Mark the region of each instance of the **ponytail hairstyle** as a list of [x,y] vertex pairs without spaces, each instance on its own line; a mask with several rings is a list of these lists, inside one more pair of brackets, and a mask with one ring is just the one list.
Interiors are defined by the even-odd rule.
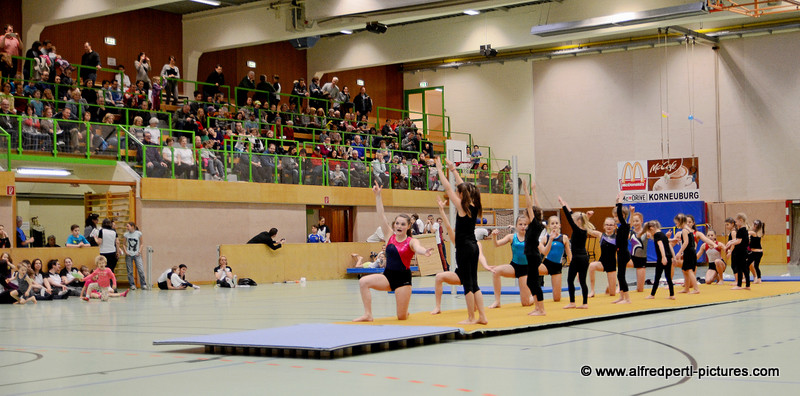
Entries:
[[136,222],[131,221],[127,223],[127,224],[132,226],[135,230],[139,230],[136,224],[134,223]]
[[393,227],[395,222],[396,223],[398,218],[402,218],[406,220],[408,225],[408,228],[406,232],[406,233],[409,238],[412,234],[412,220],[410,216],[406,214],[400,214],[396,216],[392,225]]
[[661,225],[659,221],[657,220],[652,220],[645,223],[644,230],[647,231],[652,230],[650,229],[655,229],[657,232],[661,230]]
[[762,236],[765,235],[765,223],[759,219],[755,219],[753,223],[753,229],[757,234],[760,232]]
[[682,228],[686,225],[687,219],[687,218],[684,214],[680,213],[673,218],[678,228]]
[[470,206],[474,206],[477,211],[476,218],[482,218],[482,209],[480,193],[476,186],[471,183],[465,182],[458,185],[456,189],[460,196],[462,209],[469,215],[471,213]]
[[597,228],[590,222],[588,215],[584,212],[578,211],[577,212],[573,212],[573,217],[580,221],[580,228],[584,229],[585,230],[593,231]]

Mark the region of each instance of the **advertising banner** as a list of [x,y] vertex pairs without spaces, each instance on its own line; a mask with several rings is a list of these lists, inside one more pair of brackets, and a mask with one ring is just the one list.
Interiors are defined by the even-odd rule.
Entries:
[[701,201],[699,189],[698,159],[694,157],[681,158],[650,160],[635,160],[618,162],[618,190],[625,192],[625,203],[646,202]]

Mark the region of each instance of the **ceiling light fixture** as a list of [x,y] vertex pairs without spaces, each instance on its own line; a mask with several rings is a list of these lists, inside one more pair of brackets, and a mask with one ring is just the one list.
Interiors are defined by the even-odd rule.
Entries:
[[463,11],[464,14],[472,16],[479,15],[481,11],[470,9]]
[[190,1],[207,5],[214,6],[220,6],[221,2],[222,1],[214,0],[190,0]]
[[637,12],[628,12],[611,15],[592,18],[576,21],[557,23],[532,27],[531,34],[543,37],[547,37],[602,29],[620,26],[628,26],[687,17],[707,14],[708,10],[704,1],[702,2],[696,2],[683,5],[650,10]]
[[340,33],[347,35],[349,35],[353,33],[353,31],[351,30],[341,30]]
[[16,172],[20,175],[33,176],[54,176],[63,177],[71,175],[73,173],[69,170],[63,169],[36,168],[35,168],[18,168]]

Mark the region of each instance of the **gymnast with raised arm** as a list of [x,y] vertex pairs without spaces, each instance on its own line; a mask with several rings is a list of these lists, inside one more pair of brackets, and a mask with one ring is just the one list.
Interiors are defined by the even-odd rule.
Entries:
[[[443,283],[447,283],[453,285],[461,285],[461,281],[456,273],[448,270],[437,274],[435,278],[435,309],[430,313],[434,315],[441,313],[441,300],[443,292]],[[449,236],[450,235],[455,235],[455,232],[444,210],[446,203],[443,199],[437,198],[441,219],[443,220],[443,225]],[[478,262],[487,270],[494,273],[497,268],[489,266],[483,253],[481,243],[478,244],[479,256]]]
[[397,318],[404,321],[409,317],[408,309],[412,292],[411,281],[411,260],[415,253],[430,256],[433,249],[425,249],[418,240],[411,238],[411,218],[405,214],[398,215],[394,220],[391,227],[386,219],[381,194],[381,186],[376,183],[372,190],[375,194],[377,212],[384,235],[390,235],[385,248],[386,256],[386,266],[383,274],[374,274],[363,277],[359,280],[360,293],[364,307],[364,315],[353,320],[354,322],[373,321],[371,289],[382,291],[394,291],[397,307]]
[[[567,203],[558,195],[558,200],[566,216],[565,216],[572,229],[572,234],[570,238],[570,246],[572,253],[572,260],[569,268],[567,281],[570,301],[564,308],[569,309],[573,308],[584,309],[588,308],[588,294],[589,292],[586,280],[589,264],[589,257],[586,248],[586,242],[589,232],[599,233],[589,220],[590,214],[582,212],[573,212]],[[580,283],[582,294],[582,305],[576,307],[575,300],[575,289],[574,282],[577,274]]]
[[[441,160],[438,156],[435,160],[439,178],[450,201],[457,211],[457,215],[455,223],[455,249],[457,268],[455,272],[459,279],[464,289],[468,318],[458,324],[487,324],[488,322],[484,312],[483,297],[477,282],[477,267],[479,259],[479,245],[475,236],[475,220],[482,217],[482,209],[480,192],[474,184],[464,182],[457,172],[454,164],[446,159],[448,170],[454,176],[456,183],[455,191],[444,173]],[[477,319],[473,313],[477,310],[478,314]]]

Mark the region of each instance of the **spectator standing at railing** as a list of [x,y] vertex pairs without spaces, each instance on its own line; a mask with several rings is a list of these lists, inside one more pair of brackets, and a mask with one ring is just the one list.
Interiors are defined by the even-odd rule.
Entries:
[[32,78],[32,70],[34,65],[35,59],[42,55],[41,49],[42,45],[40,41],[35,41],[30,48],[26,51],[25,57],[33,60],[25,60],[23,66],[23,73],[24,79],[28,79]]
[[84,66],[80,71],[80,77],[85,81],[87,80],[96,81],[96,73],[101,67],[100,55],[95,51],[93,51],[89,42],[84,42],[84,53],[81,58],[81,65]]
[[353,107],[353,103],[351,101],[351,96],[349,92],[349,87],[344,85],[336,100],[335,98],[334,107],[337,108],[341,112],[349,115]]
[[324,95],[320,86],[318,77],[313,77],[309,86],[309,96],[310,98],[309,103],[309,107],[316,109],[324,106]]
[[219,64],[217,64],[214,69],[209,75],[206,80],[207,85],[203,85],[203,97],[213,97],[215,94],[220,92],[220,86],[225,85],[225,80],[222,66]]
[[282,239],[276,243],[274,239],[279,231],[275,228],[272,228],[268,231],[264,231],[258,234],[249,240],[246,244],[263,244],[267,245],[270,249],[275,250],[279,249],[285,241],[285,239]]
[[335,101],[338,97],[340,90],[337,84],[339,80],[338,77],[334,76],[331,81],[324,84],[321,88],[322,93],[325,99],[329,100],[332,105],[328,109],[333,109],[336,103]]
[[280,95],[282,88],[280,83],[280,79],[279,75],[275,74],[273,76],[273,83],[274,93],[272,97],[270,99],[270,103],[271,107],[272,105],[277,106],[280,102]]
[[161,76],[155,76],[151,81],[150,100],[151,106],[151,110],[156,111],[160,111],[161,99],[160,95],[163,88],[161,81]]
[[177,81],[174,79],[181,79],[178,66],[175,64],[176,60],[174,56],[170,55],[167,64],[163,65],[160,74],[165,86],[166,96],[165,104],[177,105],[178,100]]
[[[14,27],[10,24],[6,24],[4,28],[4,34],[2,38],[0,38],[0,50],[2,50],[3,54],[10,56],[20,56],[24,47],[22,42],[20,39],[18,34],[14,32]],[[15,76],[18,68],[16,59],[11,59],[11,64],[5,77],[11,77]]]
[[247,75],[241,80],[238,87],[244,89],[239,91],[236,97],[237,97],[237,106],[244,106],[249,96],[250,90],[256,89],[255,79],[255,75],[254,71],[249,71]]
[[305,97],[309,97],[309,92],[304,78],[300,77],[294,84],[291,94],[298,97],[292,98],[296,106],[297,111],[303,108],[302,104]]
[[369,116],[369,114],[372,110],[373,106],[373,102],[371,98],[367,95],[365,86],[361,86],[359,94],[353,99],[354,109],[358,118],[356,119],[361,120],[361,116]]
[[259,76],[259,81],[255,87],[255,89],[260,92],[255,92],[253,96],[253,102],[268,103],[271,95],[274,93],[274,87],[271,83],[267,82],[267,75],[263,74]]
[[149,91],[151,82],[149,75],[151,68],[150,60],[144,52],[140,52],[134,62],[134,64],[136,71],[136,80],[143,82],[145,91]]

